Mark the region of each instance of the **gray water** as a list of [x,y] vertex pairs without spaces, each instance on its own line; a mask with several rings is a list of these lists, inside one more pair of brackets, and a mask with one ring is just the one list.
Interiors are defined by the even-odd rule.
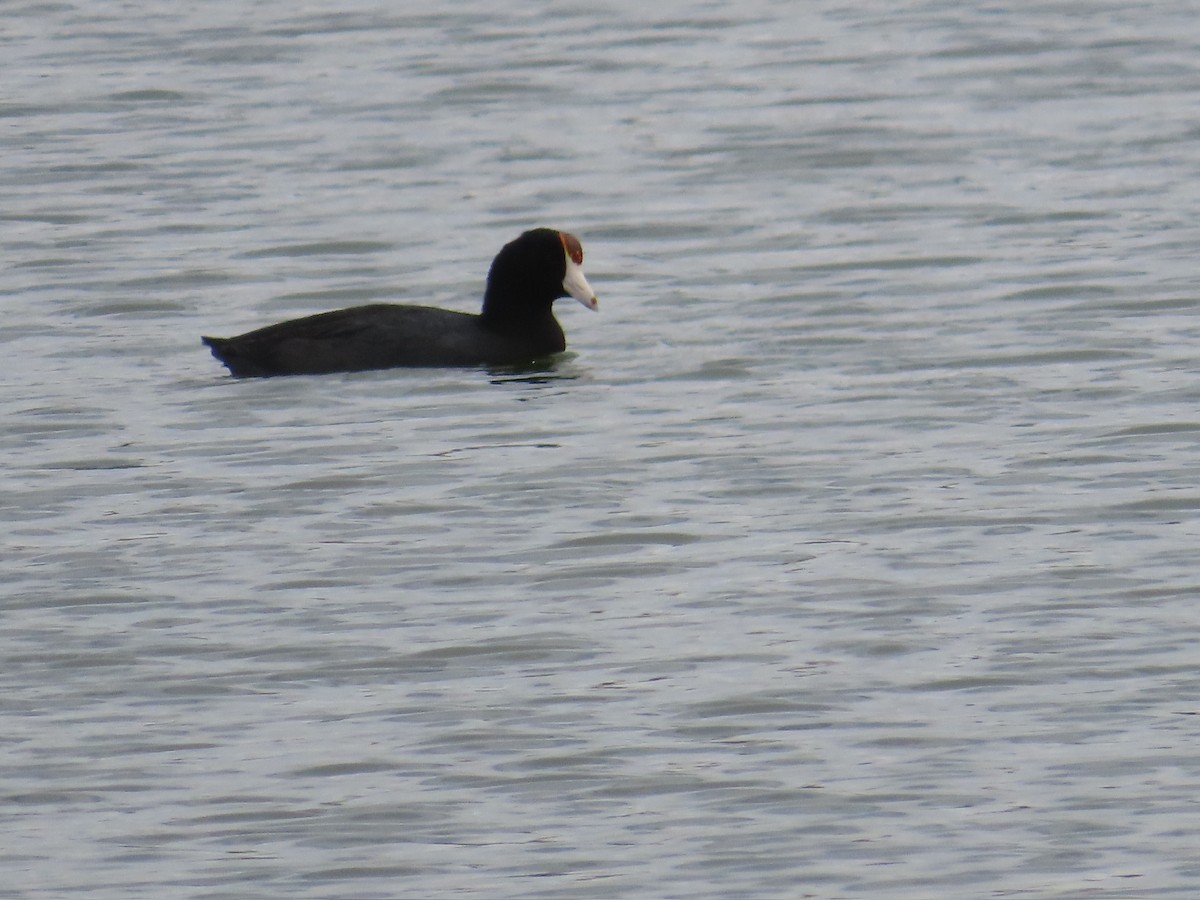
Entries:
[[[1189,2],[1048,4],[697,2],[335,4],[222,1],[202,4],[6,3],[0,41],[5,73],[0,115],[2,557],[0,561],[0,895],[23,900],[158,898],[1193,898],[1200,889],[1200,571],[1200,386],[1195,367],[1200,335],[1200,30]],[[475,310],[489,260],[504,241],[537,224],[579,234],[601,313],[559,304],[571,350],[545,372],[407,371],[243,381],[230,379],[197,341],[316,311],[384,299]]]

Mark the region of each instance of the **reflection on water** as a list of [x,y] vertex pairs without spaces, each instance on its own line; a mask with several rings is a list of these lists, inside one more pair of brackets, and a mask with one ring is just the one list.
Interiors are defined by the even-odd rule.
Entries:
[[577,380],[584,376],[577,354],[570,350],[555,357],[531,361],[522,365],[500,366],[489,367],[487,371],[491,383],[496,385],[507,384],[548,385]]

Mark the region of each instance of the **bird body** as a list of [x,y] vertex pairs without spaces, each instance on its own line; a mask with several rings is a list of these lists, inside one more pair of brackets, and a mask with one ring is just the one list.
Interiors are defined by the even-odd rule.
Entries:
[[582,249],[577,237],[548,229],[534,229],[506,245],[496,257],[489,272],[482,312],[478,315],[425,306],[389,304],[374,304],[342,309],[277,323],[231,338],[205,337],[201,339],[234,376],[265,376],[287,374],[317,374],[398,367],[503,365],[524,363],[565,350],[565,336],[551,309],[558,297],[572,296],[593,310],[599,303],[582,273]]

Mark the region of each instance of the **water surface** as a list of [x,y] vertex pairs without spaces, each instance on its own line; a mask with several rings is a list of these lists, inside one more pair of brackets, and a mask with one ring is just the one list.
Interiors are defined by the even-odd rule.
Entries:
[[[542,4],[501,14],[489,3],[437,4],[413,13],[384,4],[143,5],[17,4],[6,13],[3,118],[0,430],[4,503],[0,882],[13,898],[786,897],[1193,897],[1198,882],[1197,689],[1200,386],[1195,376],[1199,48],[1189,5],[782,4]],[[228,378],[197,340],[324,309],[385,299],[475,309],[490,256],[519,231],[540,224],[580,234],[602,313],[561,305],[571,350],[546,372],[408,371],[244,381]]]

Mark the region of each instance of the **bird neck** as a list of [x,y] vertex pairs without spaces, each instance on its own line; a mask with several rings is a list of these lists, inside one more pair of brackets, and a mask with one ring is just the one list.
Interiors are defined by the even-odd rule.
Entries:
[[485,295],[482,308],[481,317],[485,326],[495,331],[528,332],[543,327],[548,323],[557,324],[552,311],[552,303],[530,305],[527,296],[510,295],[504,292],[489,289]]

